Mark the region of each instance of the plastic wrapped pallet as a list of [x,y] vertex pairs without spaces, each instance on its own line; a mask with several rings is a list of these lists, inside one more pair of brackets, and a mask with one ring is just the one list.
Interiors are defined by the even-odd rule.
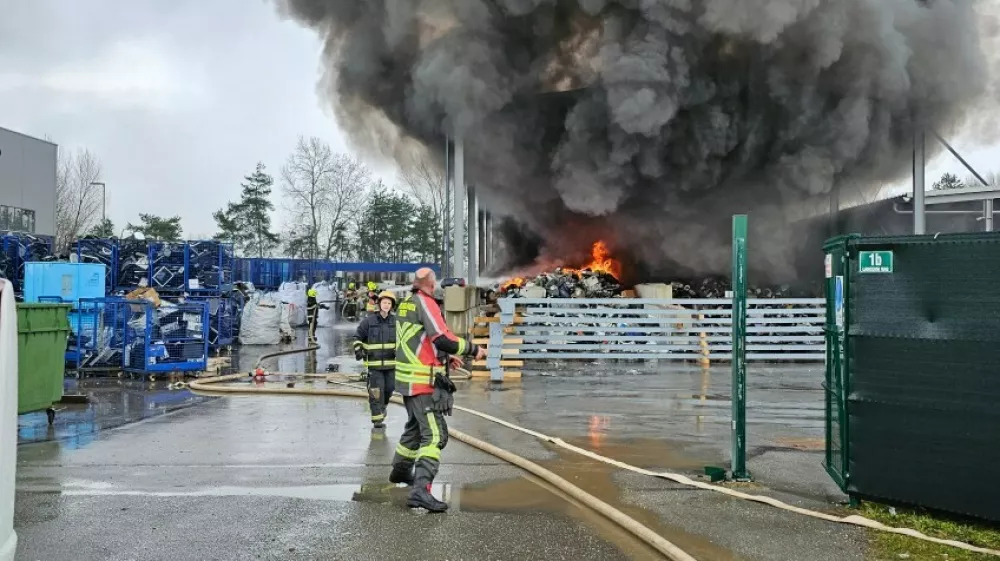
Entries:
[[324,281],[312,285],[317,293],[317,300],[320,305],[325,304],[329,309],[324,309],[321,307],[318,313],[318,326],[323,327],[332,326],[335,322],[336,296],[336,291],[331,285]]
[[279,297],[273,293],[264,294],[255,293],[244,307],[241,317],[240,340],[243,345],[274,345],[280,342],[281,334],[280,327],[282,311],[282,305]]
[[307,284],[298,282],[285,282],[280,285],[278,292],[281,302],[289,304],[292,306],[289,322],[292,327],[306,325],[307,321],[306,308],[306,296]]

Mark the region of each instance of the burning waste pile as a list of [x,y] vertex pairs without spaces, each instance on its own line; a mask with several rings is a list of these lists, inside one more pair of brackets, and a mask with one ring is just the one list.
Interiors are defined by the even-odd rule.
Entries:
[[610,298],[620,296],[623,288],[619,280],[621,267],[617,260],[609,257],[609,252],[603,241],[597,241],[592,248],[592,261],[581,268],[557,267],[552,272],[544,272],[531,278],[516,277],[498,285],[500,297],[525,298]]

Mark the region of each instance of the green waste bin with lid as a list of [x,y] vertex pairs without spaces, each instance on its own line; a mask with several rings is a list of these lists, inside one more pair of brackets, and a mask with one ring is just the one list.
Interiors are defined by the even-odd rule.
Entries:
[[70,330],[69,319],[71,304],[31,303],[18,303],[16,307],[18,328],[18,414],[47,409],[62,399],[66,348]]

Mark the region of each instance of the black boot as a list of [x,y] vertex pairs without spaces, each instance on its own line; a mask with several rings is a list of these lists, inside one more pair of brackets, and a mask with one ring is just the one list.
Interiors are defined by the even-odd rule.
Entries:
[[403,483],[409,486],[413,485],[414,477],[412,470],[413,469],[393,467],[393,468],[389,476],[389,481],[394,484]]
[[425,487],[422,486],[414,487],[410,494],[407,502],[407,506],[413,508],[424,508],[430,512],[437,513],[445,512],[448,508],[448,504],[435,498],[430,492],[429,485]]

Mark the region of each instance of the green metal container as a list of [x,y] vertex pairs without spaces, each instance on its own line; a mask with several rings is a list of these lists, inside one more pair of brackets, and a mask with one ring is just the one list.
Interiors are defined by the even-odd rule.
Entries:
[[18,327],[18,414],[47,409],[62,399],[63,391],[65,356],[70,329],[68,315],[72,306],[68,304],[33,303],[29,304],[18,303],[16,308]]

